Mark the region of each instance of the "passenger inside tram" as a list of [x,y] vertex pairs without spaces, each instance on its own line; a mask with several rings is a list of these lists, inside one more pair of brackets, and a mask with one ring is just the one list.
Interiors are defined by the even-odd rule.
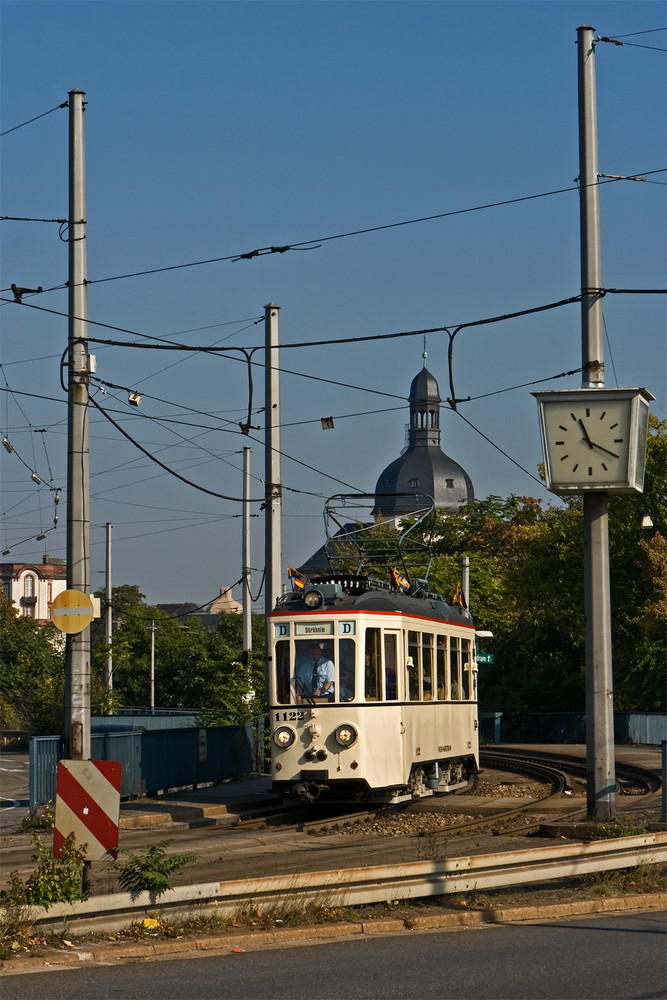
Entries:
[[310,642],[306,649],[305,654],[297,657],[294,676],[297,704],[312,698],[325,697],[329,700],[333,700],[334,694],[335,664],[323,652],[321,645],[316,642]]

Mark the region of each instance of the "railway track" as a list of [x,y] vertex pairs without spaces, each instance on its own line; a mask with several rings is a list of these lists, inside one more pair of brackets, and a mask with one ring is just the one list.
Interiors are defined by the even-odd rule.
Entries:
[[[303,808],[249,815],[229,828],[212,826],[189,830],[161,830],[123,832],[122,847],[135,852],[149,843],[168,837],[173,840],[169,852],[186,850],[198,855],[198,861],[176,877],[177,884],[211,879],[315,871],[323,867],[337,869],[377,864],[406,863],[459,850],[490,851],[499,846],[498,836],[510,847],[517,834],[529,834],[543,823],[547,809],[550,823],[585,818],[585,805],[579,796],[566,796],[584,774],[585,764],[579,759],[558,755],[482,750],[483,769],[504,772],[510,784],[512,773],[551,787],[551,795],[540,799],[531,798],[458,823],[450,817],[453,808],[457,815],[470,814],[475,808],[465,794],[423,800],[410,806],[380,810],[363,808],[320,809],[317,815]],[[15,868],[23,873],[33,870],[28,837],[3,850],[5,874]],[[653,774],[636,768],[618,770],[620,781],[633,783],[633,805],[639,801],[638,788],[654,793],[661,783]],[[117,890],[116,877],[103,862],[95,862],[94,892],[111,893]],[[451,811],[443,825],[439,805]],[[415,816],[432,825],[420,831]]]

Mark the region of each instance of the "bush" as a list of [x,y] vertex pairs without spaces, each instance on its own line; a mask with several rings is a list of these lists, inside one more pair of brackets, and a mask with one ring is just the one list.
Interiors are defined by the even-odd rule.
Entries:
[[11,872],[9,878],[9,888],[0,892],[0,905],[8,911],[14,911],[35,906],[42,906],[47,908],[57,902],[71,902],[85,898],[82,892],[82,865],[85,858],[86,849],[85,845],[76,846],[74,834],[70,834],[61,845],[61,858],[54,858],[50,850],[42,842],[37,834],[33,833],[31,843],[36,847],[31,859],[37,862],[37,867],[24,882],[18,871]]
[[197,855],[181,852],[168,857],[165,850],[173,841],[166,840],[154,845],[150,845],[142,854],[137,855],[128,851],[122,851],[128,858],[128,862],[114,861],[111,866],[118,874],[120,887],[134,899],[144,891],[149,893],[153,903],[161,895],[174,888],[171,876],[181,868],[197,859]]

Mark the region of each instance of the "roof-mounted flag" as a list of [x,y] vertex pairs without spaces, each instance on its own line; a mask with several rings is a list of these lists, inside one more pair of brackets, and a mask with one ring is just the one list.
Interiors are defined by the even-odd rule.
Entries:
[[292,583],[294,590],[302,590],[304,587],[304,582],[297,570],[290,566],[288,568],[288,576]]
[[457,582],[455,594],[452,603],[455,604],[459,604],[465,609],[467,609],[467,603],[463,592],[461,587],[460,582]]
[[391,572],[391,582],[395,591],[403,593],[408,593],[410,589],[410,583],[408,579],[398,572],[397,568],[393,568]]

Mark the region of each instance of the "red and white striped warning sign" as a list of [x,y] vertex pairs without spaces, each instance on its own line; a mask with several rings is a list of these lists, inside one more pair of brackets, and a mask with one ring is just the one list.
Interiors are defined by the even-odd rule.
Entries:
[[53,852],[55,857],[60,857],[63,841],[73,832],[76,845],[87,844],[86,860],[102,860],[117,856],[120,801],[121,767],[120,762],[83,760],[62,760],[58,762],[57,775],[54,841]]

